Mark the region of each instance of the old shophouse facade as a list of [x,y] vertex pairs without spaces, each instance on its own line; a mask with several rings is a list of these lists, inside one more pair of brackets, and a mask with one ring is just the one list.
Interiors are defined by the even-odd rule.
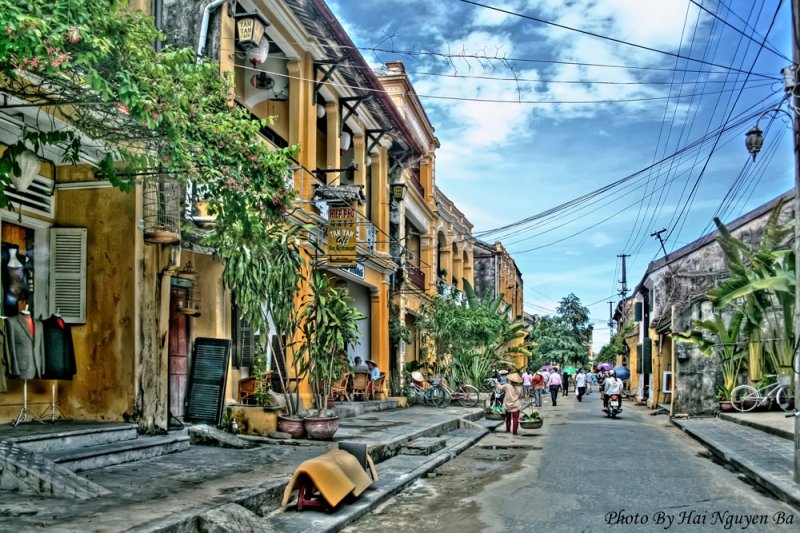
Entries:
[[[717,387],[722,377],[717,356],[705,357],[695,345],[677,340],[672,334],[676,332],[689,332],[695,320],[713,320],[714,308],[706,293],[729,276],[723,251],[715,239],[718,234],[716,230],[672,252],[665,257],[651,263],[632,295],[618,305],[614,317],[619,332],[627,323],[635,326],[625,337],[629,354],[618,357],[617,364],[626,364],[631,371],[630,390],[637,398],[652,408],[663,407],[673,414],[710,415],[718,409]],[[779,222],[783,223],[794,218],[794,192],[791,191],[726,224],[733,235],[749,246],[758,246],[769,216],[780,200],[784,202]]]

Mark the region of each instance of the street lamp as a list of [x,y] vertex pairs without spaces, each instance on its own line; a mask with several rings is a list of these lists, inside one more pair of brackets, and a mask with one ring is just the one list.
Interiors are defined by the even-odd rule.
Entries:
[[761,119],[766,115],[770,113],[783,113],[787,115],[792,122],[795,118],[789,113],[783,109],[779,108],[774,108],[763,112],[758,118],[755,126],[752,127],[746,134],[746,138],[745,143],[748,151],[752,156],[754,162],[757,155],[761,149],[764,141],[763,132],[759,129],[758,125]]

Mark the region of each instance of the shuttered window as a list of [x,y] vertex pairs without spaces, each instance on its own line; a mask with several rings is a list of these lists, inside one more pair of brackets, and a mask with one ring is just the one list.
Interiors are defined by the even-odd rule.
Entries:
[[250,323],[242,317],[240,308],[234,304],[233,311],[235,318],[234,325],[234,340],[232,366],[235,368],[245,367],[252,368],[254,360],[255,346],[255,337],[253,329]]
[[87,283],[86,270],[87,242],[87,228],[51,228],[50,233],[50,284],[49,301],[51,314],[58,312],[66,323],[81,324],[86,323],[86,287]]
[[216,425],[220,423],[223,408],[228,367],[228,360],[231,344],[230,340],[209,338],[196,338],[195,347],[188,399],[188,407],[185,420],[192,422]]

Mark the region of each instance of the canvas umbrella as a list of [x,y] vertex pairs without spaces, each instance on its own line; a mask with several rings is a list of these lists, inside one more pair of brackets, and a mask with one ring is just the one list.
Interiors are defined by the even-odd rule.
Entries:
[[623,381],[629,380],[631,376],[630,370],[626,367],[622,366],[613,367],[617,378]]
[[553,366],[551,365],[545,365],[540,368],[540,370],[544,370],[551,371],[553,370]]
[[568,368],[564,368],[563,372],[571,374],[575,374],[576,373],[576,369],[573,367],[566,367]]
[[498,361],[498,364],[513,365],[517,364],[513,361],[502,359]]
[[613,365],[612,365],[608,363],[602,363],[597,366],[598,371],[599,370],[604,371],[610,370],[614,368]]

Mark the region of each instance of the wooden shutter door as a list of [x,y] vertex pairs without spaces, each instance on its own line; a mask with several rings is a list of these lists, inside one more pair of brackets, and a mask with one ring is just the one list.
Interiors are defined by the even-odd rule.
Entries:
[[50,314],[58,312],[66,323],[82,324],[86,322],[86,287],[87,283],[86,270],[87,242],[87,228],[51,228],[50,233],[50,284],[49,298]]
[[220,423],[223,408],[231,344],[231,340],[210,338],[196,338],[190,385],[188,404],[185,420],[192,422],[216,425]]

